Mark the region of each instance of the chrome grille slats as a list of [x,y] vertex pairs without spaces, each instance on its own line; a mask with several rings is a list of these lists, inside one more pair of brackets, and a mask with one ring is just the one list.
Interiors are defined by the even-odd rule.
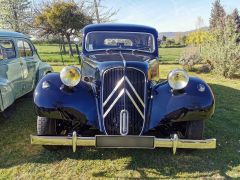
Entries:
[[145,99],[146,79],[145,74],[141,71],[137,69],[127,67],[124,71],[124,67],[119,67],[115,68],[109,69],[103,73],[102,94],[102,107],[103,123],[107,134],[112,135],[120,135],[120,114],[123,109],[127,110],[129,119],[128,122],[128,135],[140,135],[143,129],[145,121]]

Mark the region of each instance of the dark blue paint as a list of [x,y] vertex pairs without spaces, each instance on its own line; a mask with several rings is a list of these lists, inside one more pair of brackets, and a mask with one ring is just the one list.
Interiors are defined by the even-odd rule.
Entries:
[[[189,83],[185,89],[181,92],[173,92],[171,88],[167,82],[160,84],[156,85],[153,89],[153,97],[150,103],[151,104],[149,125],[147,130],[155,127],[161,123],[165,123],[171,121],[176,121],[174,122],[197,120],[203,120],[207,119],[212,116],[215,108],[214,96],[209,86],[205,82],[198,78],[194,77],[190,77]],[[203,93],[198,90],[199,83],[205,86],[205,90]]]
[[93,54],[93,52],[90,53],[86,51],[85,46],[85,38],[88,32],[97,31],[114,31],[131,32],[140,32],[149,33],[153,35],[155,40],[155,51],[152,53],[144,53],[146,54],[158,57],[158,45],[157,41],[158,37],[158,33],[156,29],[151,27],[141,25],[127,24],[93,24],[85,27],[82,32],[83,34],[83,39],[82,43],[83,47],[83,54]]
[[[74,88],[70,89],[62,84],[58,73],[49,74],[42,79],[37,86],[34,95],[34,102],[36,109],[37,115],[50,118],[70,120],[75,121],[79,121],[84,124],[89,124],[103,132],[101,115],[98,116],[97,109],[97,103],[101,107],[99,92],[102,80],[102,73],[107,69],[114,67],[124,67],[123,60],[119,59],[119,53],[114,53],[117,54],[107,61],[100,61],[96,59],[92,59],[88,53],[83,48],[82,63],[81,65],[82,69],[82,81]],[[146,103],[147,114],[145,128],[145,132],[156,127],[160,124],[171,122],[189,121],[196,120],[205,120],[212,116],[215,108],[214,96],[209,86],[205,82],[200,79],[195,77],[191,77],[189,83],[185,89],[177,92],[173,92],[167,81],[162,82],[154,85],[149,80],[147,88],[147,105]],[[157,33],[155,29],[143,26],[131,25],[113,25],[106,24],[102,25],[91,25],[84,28],[83,33],[85,35],[91,31],[123,31],[146,32],[154,34],[156,42],[157,40]],[[143,71],[147,78],[150,63],[148,60],[140,61],[132,61],[129,59],[126,63],[126,67],[133,67],[142,71]],[[144,56],[148,56],[150,60],[157,58],[157,51],[152,54],[145,53]],[[50,83],[50,87],[47,89],[42,89],[42,84],[45,80]],[[198,89],[199,84],[205,85],[205,91],[201,93]],[[96,87],[98,93],[95,93],[92,88],[91,83]],[[106,54],[106,52],[96,52],[101,53]]]
[[[83,123],[87,123],[96,127],[97,129],[99,126],[97,112],[96,104],[93,92],[91,86],[86,83],[82,81],[75,87],[72,89],[67,88],[69,87],[64,87],[63,83],[61,82],[60,77],[58,73],[51,73],[42,78],[38,84],[35,90],[34,95],[34,103],[36,107],[37,113],[40,116],[58,119],[63,119],[67,120],[68,116],[70,116],[71,120],[80,121]],[[46,80],[51,86],[47,89],[43,89],[42,84]]]

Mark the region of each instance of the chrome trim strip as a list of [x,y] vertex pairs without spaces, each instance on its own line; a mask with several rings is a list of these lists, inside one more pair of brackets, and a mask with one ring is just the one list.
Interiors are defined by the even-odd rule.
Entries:
[[132,102],[135,107],[138,111],[142,118],[145,119],[144,116],[144,115],[141,111],[139,107],[137,105],[133,98],[127,90],[126,89],[126,93]]
[[135,89],[130,81],[126,75],[125,78],[127,82],[131,88],[138,99],[144,108],[145,108],[145,107],[144,103]]
[[[176,148],[193,149],[215,149],[217,145],[215,138],[202,140],[182,139],[178,138],[177,134],[173,134],[173,138],[167,139],[161,138],[157,138],[154,136],[117,136],[119,135],[106,136],[98,135],[94,137],[77,137],[75,130],[72,137],[66,136],[36,136],[32,135],[30,136],[31,144],[36,145],[54,145],[73,146],[73,152],[75,152],[77,146],[88,146],[99,147],[97,141],[100,139],[108,144],[109,146],[102,148],[152,148],[150,149],[162,147],[168,148],[172,148],[174,155],[176,152]],[[153,142],[153,146],[150,147],[146,146],[146,141],[143,143],[144,139]],[[126,141],[126,144],[121,143]]]
[[104,114],[103,117],[104,119],[106,117],[109,112],[110,112],[113,107],[121,97],[124,93],[124,89],[122,89],[115,100],[113,102]]
[[103,131],[103,127],[104,128],[104,132],[106,132],[105,127],[104,125],[102,128],[101,118],[100,114],[102,114],[100,112],[99,105],[97,97],[97,93],[95,84],[91,83],[90,83],[95,96],[95,101],[97,109],[98,119],[100,130],[101,131]]
[[[144,87],[144,104],[146,104],[147,100],[147,85],[148,81],[145,74],[142,70],[132,67],[126,67],[129,69],[134,69],[140,72],[144,75],[144,82],[145,80]],[[105,70],[103,73],[101,80],[102,80],[101,91],[101,103],[103,104],[103,92],[104,82],[105,84],[104,80],[104,76],[107,71],[114,69],[123,68],[121,69],[125,68],[121,66],[115,66],[117,67],[113,67]],[[146,119],[145,120],[146,114],[146,109],[144,105],[144,115],[142,129],[139,135],[139,136],[142,135],[143,131],[145,127]],[[105,123],[104,116],[103,118],[103,127],[106,135],[108,135],[108,134],[105,127]],[[102,113],[101,111],[102,116],[103,116],[104,108],[103,110],[103,105],[102,106]]]
[[103,105],[103,107],[106,105],[113,95],[124,81],[124,77],[122,77],[120,81],[119,79],[119,81],[111,93],[104,102]]
[[120,112],[120,134],[124,136],[126,136],[128,134],[129,126],[128,127],[129,123],[129,118],[128,111],[124,109]]

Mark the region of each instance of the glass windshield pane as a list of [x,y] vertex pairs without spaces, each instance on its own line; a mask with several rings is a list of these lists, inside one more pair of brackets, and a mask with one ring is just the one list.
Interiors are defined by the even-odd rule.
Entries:
[[154,43],[154,39],[153,35],[148,33],[134,32],[119,32],[113,31],[115,32],[107,31],[104,31],[100,32],[91,32],[87,34],[86,39],[85,47],[87,51],[93,51],[111,49],[116,49],[137,50],[147,52],[152,52],[155,50]]

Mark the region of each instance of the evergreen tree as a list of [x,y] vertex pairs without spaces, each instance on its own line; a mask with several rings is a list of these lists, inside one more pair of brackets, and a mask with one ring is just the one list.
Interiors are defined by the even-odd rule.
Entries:
[[224,23],[226,14],[224,9],[222,5],[221,4],[220,0],[216,0],[213,4],[212,11],[211,9],[210,25],[210,29],[213,29],[217,27],[217,26],[224,27]]
[[235,22],[233,16],[229,15],[225,18],[225,26],[222,28],[218,26],[211,33],[211,37],[209,41],[210,42],[205,43],[202,50],[203,50],[201,56],[202,54],[203,59],[209,63],[215,72],[216,72],[226,77],[231,78],[235,76],[233,75],[240,73],[240,47],[237,43],[237,41],[240,37],[240,33],[236,33],[237,30]]
[[236,24],[237,32],[240,33],[240,16],[237,8],[235,9],[234,10],[232,14],[232,16]]

